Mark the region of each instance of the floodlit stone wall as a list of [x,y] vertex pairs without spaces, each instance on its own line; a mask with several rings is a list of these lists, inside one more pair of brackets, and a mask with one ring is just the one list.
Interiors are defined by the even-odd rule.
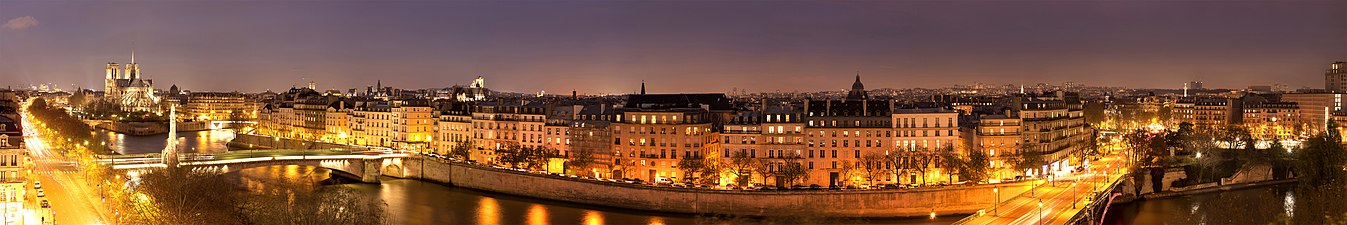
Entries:
[[461,187],[521,196],[594,205],[642,210],[679,213],[706,213],[760,216],[818,216],[841,217],[905,217],[956,214],[969,214],[991,207],[997,196],[993,191],[994,186],[1000,189],[1001,199],[1009,199],[1028,190],[1028,182],[1006,184],[929,188],[904,190],[830,191],[725,191],[659,187],[613,183],[497,169],[458,163],[448,163],[436,160],[405,159],[402,163],[404,171],[402,178],[421,179]]

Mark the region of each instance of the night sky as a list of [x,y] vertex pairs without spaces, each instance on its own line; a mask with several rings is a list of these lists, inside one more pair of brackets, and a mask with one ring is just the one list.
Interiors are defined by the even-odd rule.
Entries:
[[1323,88],[1323,73],[1330,62],[1347,60],[1347,1],[1119,1],[1089,2],[1055,1],[976,2],[910,1],[824,2],[758,2],[584,1],[580,2],[316,1],[0,1],[0,82],[0,86],[24,87],[36,83],[54,83],[68,89],[72,84],[101,90],[104,62],[128,63],[133,46],[146,78],[154,79],[159,89],[174,84],[187,90],[242,91],[282,90],[316,80],[320,89],[362,88],[381,79],[383,84],[403,88],[429,88],[465,84],[478,75],[487,77],[487,87],[505,91],[564,93],[632,93],[643,79],[652,93],[800,90],[809,91],[848,89],[857,70],[869,88],[945,87],[976,82],[1003,84],[1076,82],[1091,85],[1179,88],[1184,81],[1203,80],[1209,87],[1241,88],[1252,84]]

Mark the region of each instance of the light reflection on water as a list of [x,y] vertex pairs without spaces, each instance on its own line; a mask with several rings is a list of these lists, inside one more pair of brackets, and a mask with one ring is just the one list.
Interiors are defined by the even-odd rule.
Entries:
[[527,214],[527,224],[532,225],[548,225],[548,216],[547,211],[543,205],[539,204],[533,204],[529,206]]
[[478,224],[483,225],[498,225],[500,213],[498,208],[498,204],[495,199],[489,198],[481,198],[478,204],[477,212]]
[[1257,187],[1169,198],[1145,200],[1111,206],[1106,216],[1105,224],[1280,224],[1292,219],[1291,223],[1302,224],[1306,223],[1313,224],[1325,216],[1338,216],[1347,211],[1341,203],[1346,193],[1328,191],[1305,193],[1298,193],[1296,182],[1262,187]]
[[[448,224],[503,225],[521,224],[534,225],[571,225],[575,224],[590,225],[618,224],[622,225],[635,224],[658,225],[693,224],[697,221],[690,216],[650,213],[628,210],[579,205],[489,193],[412,180],[383,177],[380,184],[342,184],[333,186],[353,189],[361,193],[376,196],[385,201],[390,222],[394,224]],[[248,178],[280,177],[295,179],[315,177],[325,178],[329,175],[328,170],[301,166],[274,166],[241,170],[245,187],[255,190],[268,188],[266,183],[254,181],[250,182]],[[948,224],[960,218],[952,217],[934,221],[925,219],[882,221],[870,221],[865,224]],[[737,225],[731,222],[724,222],[718,224]]]
[[[157,153],[161,152],[164,148],[168,134],[163,134],[140,136],[121,134],[109,131],[101,131],[95,133],[95,139],[107,144],[110,149],[116,152],[124,154],[134,154]],[[181,132],[177,133],[179,140],[179,149],[183,149],[186,152],[220,152],[228,150],[227,143],[234,138],[234,134],[232,130],[224,129],[219,130],[198,131],[190,132]]]
[[[488,225],[514,224],[565,225],[643,224],[654,225],[677,224],[692,224],[696,221],[689,215],[674,215],[547,201],[478,191],[413,180],[383,177],[380,184],[342,184],[333,186],[353,189],[361,193],[378,197],[386,202],[390,223],[395,224],[465,224]],[[293,197],[294,186],[281,188],[271,179],[307,180],[299,183],[315,184],[330,177],[330,170],[313,167],[292,165],[263,167],[246,169],[237,172],[241,186],[249,190],[282,193]],[[97,137],[109,141],[109,145],[116,151],[131,154],[156,153],[163,149],[167,134],[144,136],[130,136],[103,132]],[[214,152],[228,151],[227,142],[234,136],[231,130],[179,132],[181,147],[189,151]],[[925,219],[870,221],[866,224],[948,224],[959,218],[953,217],[943,217],[939,220],[929,220]],[[307,191],[313,186],[299,185],[300,191]]]

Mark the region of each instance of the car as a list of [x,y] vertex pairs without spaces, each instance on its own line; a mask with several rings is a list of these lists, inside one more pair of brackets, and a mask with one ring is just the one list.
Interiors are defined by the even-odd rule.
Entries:
[[881,189],[898,189],[900,188],[899,185],[891,184],[886,184],[882,186],[881,185]]
[[49,204],[48,200],[41,200],[41,207],[44,208],[51,208],[50,204]]
[[41,183],[40,181],[34,181],[34,188],[36,189],[40,189],[42,188]]
[[43,190],[38,190],[37,193],[37,197],[45,197],[45,194]]
[[776,186],[766,186],[768,187],[763,187],[762,190],[772,191],[781,190],[785,190],[784,188],[780,188]]
[[809,184],[809,189],[814,190],[822,190],[822,186],[821,186],[817,184],[811,184],[810,186]]

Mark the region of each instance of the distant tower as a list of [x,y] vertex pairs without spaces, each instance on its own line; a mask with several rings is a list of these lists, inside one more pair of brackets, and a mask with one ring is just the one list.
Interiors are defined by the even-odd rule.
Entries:
[[641,95],[645,95],[646,93],[646,89],[644,80],[642,80],[640,93]]
[[1342,93],[1347,92],[1347,62],[1338,61],[1331,64],[1329,69],[1325,72],[1326,89],[1331,92]]
[[165,165],[170,168],[178,166],[178,143],[176,133],[176,105],[170,105],[170,113],[168,117],[169,124],[168,133],[168,137],[166,141],[166,146],[161,153],[162,160]]
[[1184,83],[1183,88],[1183,97],[1188,97],[1188,92],[1190,88],[1190,83]]
[[316,83],[312,81],[311,81],[309,82],[308,83],[308,89],[315,90],[316,90]]
[[119,64],[115,63],[109,62],[106,67],[105,70],[106,76],[105,74],[105,79],[110,80],[116,79],[120,78],[120,71],[121,69]]
[[117,98],[117,94],[115,93],[117,80],[121,77],[120,72],[121,68],[119,64],[110,62],[106,65],[105,70],[105,95],[113,99]]
[[484,77],[480,76],[477,76],[473,81],[471,85],[471,88],[485,88],[485,84]]

